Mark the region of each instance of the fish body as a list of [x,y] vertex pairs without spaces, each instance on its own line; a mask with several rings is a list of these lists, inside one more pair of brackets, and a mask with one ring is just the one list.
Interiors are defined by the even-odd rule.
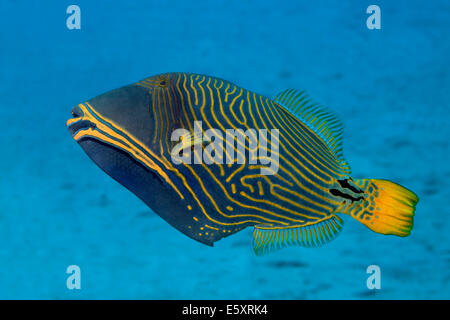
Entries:
[[404,236],[410,233],[415,206],[418,200],[414,193],[390,181],[371,179],[353,180],[350,176],[350,168],[342,154],[343,123],[327,109],[314,103],[303,91],[287,90],[271,99],[242,88],[219,78],[189,73],[168,73],[150,77],[136,83],[111,91],[80,104],[72,109],[73,117],[66,122],[73,137],[96,164],[109,175],[135,194],[167,222],[187,236],[208,245],[250,226],[254,227],[253,246],[256,253],[261,254],[287,245],[318,246],[335,238],[342,228],[343,222],[338,214],[348,214],[376,232]]

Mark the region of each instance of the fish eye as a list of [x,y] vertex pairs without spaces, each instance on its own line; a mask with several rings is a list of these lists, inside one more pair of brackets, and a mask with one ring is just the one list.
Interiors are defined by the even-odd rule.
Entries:
[[168,79],[166,77],[162,77],[160,78],[158,83],[159,87],[163,87],[164,88],[168,86]]

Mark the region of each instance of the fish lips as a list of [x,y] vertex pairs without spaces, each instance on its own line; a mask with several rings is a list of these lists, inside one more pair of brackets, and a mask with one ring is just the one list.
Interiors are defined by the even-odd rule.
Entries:
[[84,120],[81,118],[77,121],[73,122],[70,124],[68,124],[68,129],[72,136],[73,137],[75,136],[78,131],[91,128],[94,129],[96,128],[96,124],[88,120]]

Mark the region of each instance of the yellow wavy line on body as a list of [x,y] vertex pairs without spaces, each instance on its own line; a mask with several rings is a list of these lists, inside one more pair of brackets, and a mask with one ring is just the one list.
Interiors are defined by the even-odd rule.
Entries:
[[[236,121],[241,125],[246,126],[246,123],[240,120],[235,113],[233,109],[233,107],[236,101],[242,96],[243,90],[241,87],[239,94],[234,97],[230,104],[230,107],[229,107],[232,114]],[[241,105],[242,105],[244,101],[242,98],[241,101]]]
[[219,229],[205,224],[205,227],[213,230],[219,231]]
[[[271,193],[276,196],[280,198],[284,198],[284,197],[275,192],[275,188],[280,189],[316,206],[320,207],[326,210],[331,212],[334,208],[334,206],[328,206],[317,202],[303,195],[288,188],[286,188],[278,184],[272,182],[268,176],[262,175],[253,174],[251,175],[246,175],[240,179],[244,181],[248,179],[252,179],[261,178],[265,180],[269,184]],[[300,205],[296,203],[289,199],[289,201],[285,200],[295,206]],[[326,198],[322,199],[328,202],[330,199]],[[321,214],[324,212],[313,211]]]
[[[215,130],[210,126],[208,121],[205,117],[203,111],[206,105],[206,98],[205,91],[201,85],[205,80],[205,78],[203,75],[201,82],[200,80],[197,84],[200,89],[202,93],[202,104],[200,107],[200,111],[202,115],[203,119],[206,123],[208,125],[209,129]],[[221,163],[218,163],[212,159],[208,152],[206,154],[211,162],[212,162],[219,167],[220,173],[221,176],[225,175],[225,172]],[[223,156],[219,153],[215,155],[219,158],[219,162],[223,160]],[[223,144],[224,139],[221,139]]]
[[191,98],[190,93],[187,88],[186,85],[187,77],[184,73],[183,76],[183,87],[187,97],[188,103],[189,109],[190,107],[191,114],[193,117],[194,121],[198,120],[197,119],[196,114],[193,108]]
[[202,84],[205,80],[205,76],[202,76],[201,80],[197,82],[197,84],[201,91],[202,101],[202,106],[200,108],[204,107],[206,104],[206,96],[203,86],[202,88]]
[[[295,181],[297,185],[308,193],[310,193],[317,197],[326,201],[333,202],[337,204],[339,202],[336,202],[317,193],[304,185],[293,175],[291,175],[289,170],[280,165],[279,168],[280,169],[287,174]],[[320,188],[325,192],[326,195],[329,192],[328,189],[324,188]]]
[[[240,191],[240,195],[249,200],[254,202],[267,204],[266,205],[275,207],[283,211],[288,212],[296,216],[303,217],[310,219],[311,217],[300,213],[296,211],[286,208],[278,204],[262,199],[257,199],[250,196],[246,193],[244,191]],[[286,216],[282,216],[287,220],[292,221],[304,222],[305,220],[292,219]]]
[[[182,90],[181,92],[180,82],[182,76],[183,78],[183,87],[185,92],[188,99],[189,106],[191,110],[191,113],[193,117],[194,121],[198,119],[197,118],[190,101],[190,95],[188,91],[187,92],[186,81],[186,75],[184,74],[179,74],[178,77],[176,84],[176,88],[180,96],[181,100],[181,106],[184,114],[190,131],[193,132],[193,128],[189,117],[186,111],[185,106]],[[224,175],[224,171],[222,165],[218,164],[220,171],[220,175]],[[202,107],[204,107],[206,102],[204,97],[203,99],[203,103]],[[204,91],[202,89],[203,93],[203,97],[204,95]]]
[[[229,175],[226,181],[228,182],[239,172],[245,167],[245,163],[244,163],[237,169],[232,173]],[[240,123],[245,126],[246,129],[249,129],[247,125],[247,120],[244,113],[243,114],[242,108],[244,101],[245,100],[242,100],[240,109],[242,114],[244,118],[244,122],[240,122],[238,118],[235,115],[236,120]],[[268,151],[270,151],[266,148],[262,148],[264,147],[259,146],[254,150],[250,150],[245,144],[244,146],[245,150],[247,150],[252,153],[252,157],[254,156],[254,152],[259,148]],[[247,101],[248,109],[250,109],[250,105],[251,103],[249,97],[249,91],[247,91]],[[256,138],[252,130],[250,132],[253,137],[254,141],[257,141],[257,136]],[[279,154],[276,151],[275,154]],[[260,157],[256,157],[257,160]],[[248,137],[246,137],[247,139],[248,141]]]
[[241,185],[242,185],[248,188],[252,194],[254,191],[254,189],[252,185],[245,182],[246,181],[241,178]]
[[[220,126],[220,125],[215,115],[214,110],[215,101],[213,93],[211,88],[209,85],[211,81],[211,78],[208,78],[208,82],[206,83],[206,87],[208,88],[210,95],[210,107],[209,105],[210,112],[217,124]],[[200,109],[203,118],[202,118],[206,123],[209,128],[212,129],[214,128],[210,123],[207,118],[204,111],[205,103],[204,103]],[[227,163],[228,162],[230,162],[232,158],[231,157],[228,153],[226,149],[224,151]],[[225,144],[229,143],[222,136],[221,140],[225,142]]]
[[258,210],[256,211],[262,211],[272,215],[274,215],[278,217],[281,217],[288,220],[293,220],[283,215],[279,215],[271,211],[260,208],[247,205],[240,202],[231,197],[226,189],[224,185],[221,184],[218,180],[206,166],[205,168],[211,176],[223,191],[228,200],[242,207]]
[[261,181],[258,180],[257,183],[258,188],[259,192],[259,195],[262,196],[264,195],[264,192],[263,187]]
[[[158,105],[158,109],[159,113],[158,112],[160,124],[159,138],[160,154],[163,158],[163,148],[162,144],[163,136],[163,124],[164,124],[162,116],[162,107],[161,100],[160,96],[162,95],[161,92],[161,90],[158,90],[158,101],[159,101]],[[168,127],[168,123],[165,127],[167,128]],[[165,104],[165,101],[164,102]]]
[[[218,87],[216,86],[216,82],[215,80],[214,85],[214,86],[216,90],[219,103],[219,107],[222,115],[223,117],[226,121],[234,130],[238,130],[238,129],[230,120],[226,115],[224,112],[223,108],[223,104],[222,102],[220,88],[222,87]],[[214,118],[223,131],[223,132],[227,132],[224,126],[220,123],[218,121],[214,113],[212,112]],[[233,148],[236,153],[236,154],[241,155],[243,159],[246,156],[240,152],[239,151],[234,145],[234,142],[233,144]],[[238,138],[236,142],[248,150],[245,143],[243,145],[242,143]]]
[[[332,177],[329,176],[329,180],[325,180],[312,171],[308,167],[304,166],[302,162],[298,160],[298,157],[294,157],[284,145],[285,144],[280,144],[284,151],[297,163],[317,179],[327,184],[328,184],[332,181]],[[292,145],[288,139],[280,132],[280,134],[292,149],[296,150],[299,156],[316,169],[326,175],[328,175],[318,168],[307,159],[302,153],[297,151]],[[254,93],[255,106],[259,117],[262,122],[264,127],[268,130],[268,128],[259,110],[260,106],[256,99],[256,94]],[[303,178],[317,187],[322,190],[327,190],[314,182],[302,174],[300,170],[295,169]],[[262,96],[260,95],[261,107],[264,111],[266,116],[272,127],[276,128],[268,116],[266,110],[265,106],[262,100]],[[287,159],[283,159],[289,163],[291,163]]]
[[138,82],[135,84],[146,88],[151,89],[156,85],[159,83],[157,81],[143,80]]
[[[152,106],[154,122],[154,129],[153,140],[153,144],[157,143],[156,142],[158,129],[159,124],[157,119],[156,104],[156,100],[154,97],[152,100]],[[153,98],[155,95],[156,89],[154,86],[152,89],[152,94]]]
[[229,82],[225,91],[225,97],[224,101],[227,102],[228,102],[228,96],[234,94],[234,93],[237,89],[238,88],[234,85],[231,86],[233,86],[233,90],[230,92],[228,92],[228,90],[230,86]]
[[262,165],[249,165],[249,169],[251,170],[255,170],[263,168],[267,170],[272,172],[271,177],[274,177],[279,179],[291,187],[295,186],[294,185],[291,181],[289,181],[283,177],[277,172],[276,172],[273,170]]
[[231,173],[226,179],[226,181],[227,183],[231,181],[231,180],[234,176],[245,168],[246,164],[245,161],[244,163],[240,165],[240,167]]
[[[214,199],[207,190],[203,183],[202,179],[198,176],[194,169],[190,165],[184,164],[184,165],[198,181],[200,186],[203,191],[203,193],[207,196],[214,208],[219,214],[228,219],[230,218],[249,217],[255,217],[267,221],[269,221],[281,224],[287,224],[281,221],[268,219],[262,216],[252,214],[238,215],[228,215],[221,211]],[[261,221],[249,220],[233,223],[222,223],[217,221],[213,219],[208,215],[205,216],[212,221],[219,224],[235,225],[253,222],[257,223],[261,223]],[[244,206],[230,197],[223,186],[219,182],[219,185],[225,193],[225,195],[228,199],[237,204],[244,207]],[[259,208],[248,206],[248,207],[258,211],[264,211]],[[205,168],[214,179],[215,177],[209,170],[205,165],[204,169]],[[272,215],[280,217],[286,220],[286,217],[272,213]]]
[[[237,127],[232,124],[228,117],[224,114],[223,110],[223,106],[220,97],[220,91],[219,93],[220,86],[218,89],[215,85],[215,81],[214,85],[217,91],[218,99],[220,103],[220,106],[221,112],[224,117],[231,126],[232,126],[234,130],[237,130]],[[244,116],[244,122],[240,121],[234,113],[232,109],[232,105],[233,105],[235,100],[242,94],[242,89],[241,87],[241,92],[238,96],[234,98],[232,103],[231,108],[230,108],[235,118],[241,125],[245,125],[247,129],[245,115]],[[239,168],[232,173],[227,179],[227,182],[229,182],[233,176],[243,169],[245,165],[246,164],[242,164]],[[216,117],[215,116],[214,112],[212,112],[217,124],[223,128],[221,129],[225,131],[225,130],[218,121]],[[244,149],[245,149],[249,151],[253,154],[255,150],[250,150],[244,143]],[[212,91],[209,87],[209,82],[207,85],[210,91],[211,97],[213,97]],[[233,143],[233,147],[235,151],[239,154],[242,154],[234,147]],[[256,139],[252,131],[250,131],[255,140]],[[243,99],[241,102],[241,107],[243,103]],[[230,162],[229,166],[230,168],[232,164]],[[241,144],[242,145],[239,140],[237,142]],[[246,138],[248,140],[249,140],[247,136]]]
[[[304,185],[293,175],[291,171],[286,169],[282,163],[281,161],[279,164],[279,169],[287,175],[294,181],[297,186],[309,193],[313,194],[313,195],[326,201],[331,201],[331,200],[317,193]],[[249,168],[254,168],[258,167],[261,168],[264,166],[249,166]],[[279,173],[277,173],[273,176],[279,176]],[[288,182],[289,185],[292,186],[292,182]],[[268,170],[268,168],[265,169]]]
[[[166,123],[165,128],[164,138],[163,140],[165,141],[166,149],[169,153],[170,148],[169,143],[170,139],[169,134],[169,128],[170,124],[169,119],[169,114],[168,110],[169,108],[171,112],[172,111],[172,107],[171,105],[167,103],[166,96],[166,90],[161,90],[162,92],[164,108],[165,119]],[[162,148],[161,151],[161,156],[164,157]]]
[[[203,111],[205,106],[206,106],[206,95],[204,90],[201,84],[205,81],[205,76],[203,76],[201,80],[197,84],[201,91],[202,101],[202,105],[200,106],[200,110],[203,118],[204,118],[206,123],[208,124],[210,128],[212,128],[204,115]],[[223,164],[214,162],[219,168],[221,177],[222,175],[223,177],[225,173],[224,171]],[[207,152],[207,156],[208,156],[211,161],[212,159],[208,153]],[[222,155],[218,154],[220,155],[218,155],[220,159],[223,159]],[[193,84],[190,86],[194,88],[195,92],[197,92],[195,88],[193,86]]]
[[[256,129],[260,129],[256,126],[256,122],[251,111],[251,108],[252,104],[250,100],[250,91],[247,90],[247,109],[249,110],[251,118],[252,119]],[[244,117],[245,117],[243,110],[242,109],[240,110]],[[247,118],[245,121],[247,122]],[[256,139],[255,135],[254,138],[255,139]],[[267,140],[266,141],[267,143]]]
[[172,100],[168,87],[166,88],[164,88],[164,90],[168,99],[168,106],[170,110],[171,118],[171,123],[175,123],[176,120],[175,117],[173,109]]
[[[199,108],[201,108],[205,106],[206,105],[206,101],[204,91],[200,84],[205,81],[205,77],[203,76],[201,80],[202,81],[197,82],[202,92],[202,107]],[[211,162],[218,166],[222,177],[224,174],[224,170],[222,164],[215,161],[214,162],[212,158],[207,152],[206,154]],[[193,83],[194,85],[192,78],[191,79],[190,87],[194,90],[196,98],[196,106],[198,106],[198,100],[197,91],[194,86]],[[196,114],[193,109],[191,104],[190,106],[191,110],[193,114],[194,120],[197,120]],[[188,89],[185,86],[185,92],[188,97],[190,102],[190,92],[186,90]],[[222,155],[218,154],[216,155],[219,157],[219,161],[223,159]]]
[[[295,202],[288,198],[284,197],[276,192],[275,187],[289,193],[299,198],[316,206],[324,209],[330,213],[333,209],[333,208],[316,202],[298,193],[287,188],[285,188],[280,185],[272,183],[267,176],[253,175],[248,175],[240,179],[244,181],[248,179],[262,178],[269,184],[270,188],[270,193],[281,200],[299,208],[303,209],[307,211],[313,212],[317,214],[324,215],[324,212],[313,209],[299,204]],[[273,206],[274,204],[272,201],[266,200],[272,204]],[[304,214],[299,214],[306,217],[310,217]]]
[[[238,130],[238,129],[234,124],[226,115],[224,111],[223,106],[221,95],[221,91],[220,90],[223,85],[223,84],[222,80],[220,87],[216,87],[217,79],[215,79],[214,86],[216,90],[219,103],[220,110],[223,117],[227,122],[234,130]],[[222,131],[226,132],[226,130],[224,126],[218,120],[213,111],[212,114],[216,122],[222,130]],[[244,144],[239,140],[236,141],[247,150],[251,152],[255,150],[251,150]],[[242,155],[243,158],[245,156],[240,153],[236,148],[233,143],[233,148],[236,152],[238,154]],[[267,152],[268,150],[269,149],[260,147],[261,149],[265,149]],[[252,131],[250,131],[253,136],[254,136]],[[249,140],[249,139],[246,135],[246,139]],[[250,129],[247,126],[246,129]],[[234,89],[233,92],[235,91]]]
[[194,82],[193,77],[193,73],[190,77],[191,81],[190,85],[192,90],[194,91],[195,99],[195,105],[198,105],[198,95],[197,91],[194,87],[193,84]]
[[[325,188],[313,182],[308,178],[300,171],[289,161],[281,154],[279,154],[279,157],[288,165],[299,175],[305,180],[316,186],[319,189],[325,192],[329,191]],[[249,112],[255,127],[259,130],[259,127],[254,116],[251,110],[253,108],[249,107]],[[291,175],[289,174],[292,177],[299,187],[301,187],[316,195],[317,195],[315,192],[309,189],[304,187],[298,180]],[[286,169],[280,164],[279,168],[286,172]],[[279,144],[285,149],[282,143]],[[263,125],[267,128],[264,122]],[[256,102],[256,97],[255,99],[255,104]],[[268,143],[267,138],[266,141]]]
[[181,101],[181,103],[180,104],[188,126],[190,131],[192,132],[193,128],[192,127],[191,122],[189,118],[185,109],[185,105],[184,101],[183,94],[181,91],[180,84],[181,74],[179,74],[178,77],[177,81],[175,86],[179,94]]
[[[214,85],[216,89],[220,108],[221,112],[222,115],[227,122],[234,130],[238,130],[238,129],[225,113],[223,107],[223,105],[221,97],[221,92],[218,90],[222,87],[216,87],[216,83],[215,81]],[[237,120],[240,124],[244,124],[238,120],[236,116],[232,110],[233,104],[235,100],[234,99],[232,103],[229,107],[233,114],[236,121]],[[246,150],[251,151],[245,144],[242,144],[240,140],[237,140],[238,143],[243,146]],[[216,119],[216,121],[223,131],[226,131],[224,127]],[[259,148],[268,151],[270,151],[266,148],[264,148],[260,146],[258,146]],[[234,93],[237,87],[233,85],[234,89],[232,93]],[[242,89],[241,88],[241,92],[235,99],[241,95],[242,91]],[[265,157],[259,157],[256,159],[261,159]],[[229,88],[230,84],[229,83],[226,90]],[[274,154],[279,154],[276,152],[274,152]],[[250,129],[247,126],[246,129]],[[246,139],[248,140],[248,138],[246,135]],[[238,152],[235,147],[236,152]]]
[[[300,205],[288,198],[282,196],[274,190],[277,188],[301,198],[313,204],[326,210],[330,213],[333,211],[333,207],[330,207],[313,201],[306,197],[301,197],[300,194],[294,191],[287,188],[285,188],[279,185],[274,184],[271,188],[272,194],[285,201],[291,204],[292,205],[300,207],[302,205]],[[313,209],[309,210],[322,215],[325,213],[322,211],[318,211]]]
[[[266,218],[262,216],[250,214],[240,215],[228,215],[224,213],[219,209],[212,196],[208,192],[205,187],[201,178],[197,174],[191,167],[192,166],[185,165],[191,172],[192,174],[197,180],[204,193],[205,193],[210,200],[213,205],[218,213],[227,218],[234,217],[256,217],[264,220],[282,224],[287,224],[281,221],[273,220]],[[285,220],[294,221],[298,221],[265,209],[252,206],[242,203],[232,198],[228,193],[226,189],[217,179],[214,174],[210,171],[208,167],[205,166],[205,168],[210,175],[215,181],[222,190],[226,198],[233,203],[241,207],[258,211],[264,212],[270,215],[281,218]],[[253,220],[249,222],[254,222]]]
[[[245,112],[243,110],[244,103],[242,102],[239,108],[241,114],[244,120],[244,122],[247,126],[247,119],[245,115]],[[249,91],[247,90],[246,89],[247,93],[247,100],[249,106],[250,104],[249,95]]]
[[[309,128],[301,123],[299,120],[294,117],[286,110],[278,104],[275,105],[270,109],[272,114],[275,119],[276,117],[272,110],[276,110],[275,111],[282,122],[286,124],[290,128],[292,132],[298,139],[302,140],[305,145],[309,145],[305,142],[308,141],[311,145],[311,150],[313,150],[318,157],[331,167],[330,169],[338,175],[343,176],[342,173],[335,170],[334,169],[342,170],[341,166],[336,160],[333,153],[329,149],[325,144],[321,145],[316,142],[311,136],[312,134],[318,140],[322,139]],[[284,119],[278,111],[278,107],[282,109],[284,113]],[[291,120],[291,118],[297,120],[298,123],[294,124]],[[304,135],[309,134],[309,139]],[[303,138],[298,135],[298,133],[303,136]],[[286,116],[289,115],[290,117]],[[305,134],[301,133],[304,132]],[[273,104],[273,102],[270,103]],[[297,129],[294,128],[297,127]]]

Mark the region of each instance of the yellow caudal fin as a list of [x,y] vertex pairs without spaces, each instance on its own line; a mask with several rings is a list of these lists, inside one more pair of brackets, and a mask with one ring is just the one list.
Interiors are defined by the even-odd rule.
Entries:
[[396,235],[403,237],[408,236],[412,230],[415,207],[418,201],[418,197],[411,191],[393,182],[386,180],[368,179],[355,180],[355,184],[363,190],[365,194],[365,200],[359,205],[349,212],[351,216],[366,226],[373,231],[382,234]]

